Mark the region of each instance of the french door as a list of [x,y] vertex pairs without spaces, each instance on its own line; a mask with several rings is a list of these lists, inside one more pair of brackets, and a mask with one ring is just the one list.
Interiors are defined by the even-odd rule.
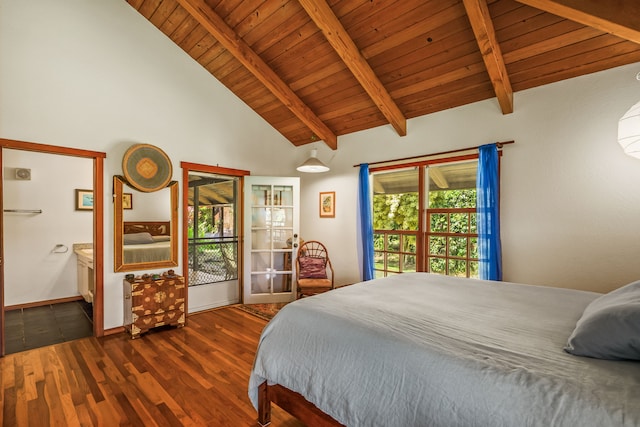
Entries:
[[299,234],[299,177],[263,177],[247,176],[244,180],[244,226],[245,230],[243,304],[287,302],[294,300],[296,295],[295,264]]

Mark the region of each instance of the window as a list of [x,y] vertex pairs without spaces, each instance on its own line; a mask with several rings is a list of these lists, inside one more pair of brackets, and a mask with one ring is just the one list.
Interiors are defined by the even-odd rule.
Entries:
[[427,271],[435,273],[461,277],[473,277],[478,278],[478,262],[476,216],[475,208],[470,209],[460,208],[452,208],[448,209],[428,209],[427,214],[427,221],[428,227],[426,240],[427,244],[426,257]]
[[432,166],[428,168],[429,182],[429,201],[425,229],[425,271],[453,276],[478,278],[478,239],[476,223],[476,190],[477,160]]
[[478,261],[476,215],[476,188],[477,158],[460,161],[440,162],[434,165],[420,165],[409,168],[372,172],[374,247],[374,267],[376,278],[405,272],[422,271],[464,277],[478,277]]
[[413,168],[376,173],[372,176],[373,196],[374,262],[375,277],[382,277],[403,272],[418,271],[417,254],[419,230],[420,206],[419,188],[420,174],[419,168]]

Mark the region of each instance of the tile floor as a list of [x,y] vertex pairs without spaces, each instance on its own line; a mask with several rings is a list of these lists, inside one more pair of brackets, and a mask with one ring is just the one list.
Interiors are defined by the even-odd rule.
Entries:
[[93,332],[91,304],[81,300],[64,303],[7,311],[5,313],[5,354],[9,354],[85,337],[92,336]]

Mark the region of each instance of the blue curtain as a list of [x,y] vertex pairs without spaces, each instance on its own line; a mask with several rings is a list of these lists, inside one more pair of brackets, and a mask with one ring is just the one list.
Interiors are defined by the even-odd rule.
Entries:
[[479,156],[477,176],[477,219],[479,262],[479,275],[482,280],[502,280],[502,269],[499,212],[499,185],[498,162],[498,151],[495,144],[479,146]]
[[359,205],[360,233],[362,248],[362,280],[366,281],[374,278],[374,259],[373,236],[372,209],[370,198],[369,179],[369,171],[368,164],[361,164],[359,175]]

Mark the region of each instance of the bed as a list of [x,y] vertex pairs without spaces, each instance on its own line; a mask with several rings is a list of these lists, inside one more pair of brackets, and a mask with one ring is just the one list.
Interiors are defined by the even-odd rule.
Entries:
[[[424,273],[409,273],[352,285],[288,304],[268,323],[262,333],[249,383],[249,397],[258,412],[259,423],[265,425],[270,421],[270,403],[276,403],[309,425],[388,426],[640,426],[640,361],[606,360],[569,354],[566,349],[570,335],[578,348],[578,328],[589,310],[599,304],[602,295],[590,292],[538,286],[455,278]],[[623,295],[616,298],[627,301],[628,297]]]
[[170,222],[158,221],[143,221],[141,222],[124,222],[123,249],[124,264],[128,264],[163,261],[171,259],[170,230]]

